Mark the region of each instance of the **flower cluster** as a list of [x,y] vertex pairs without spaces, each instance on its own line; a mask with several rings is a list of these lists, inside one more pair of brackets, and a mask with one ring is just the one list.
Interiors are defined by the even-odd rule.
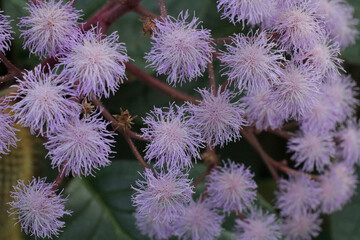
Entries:
[[[0,56],[9,71],[9,76],[17,78],[10,94],[0,99],[0,154],[8,154],[17,141],[15,124],[30,128],[31,135],[42,136],[53,168],[59,169],[59,178],[53,183],[47,183],[45,178],[34,178],[26,184],[20,179],[11,194],[10,215],[15,215],[23,231],[38,238],[58,236],[65,223],[59,219],[72,212],[65,209],[66,198],[62,198],[62,192],[56,193],[61,177],[71,175],[75,177],[94,176],[96,170],[111,164],[115,134],[111,127],[123,134],[144,170],[133,187],[132,203],[137,226],[141,233],[153,239],[178,239],[209,240],[218,239],[223,232],[223,223],[228,216],[239,216],[231,230],[234,238],[244,240],[308,240],[319,235],[322,214],[329,214],[342,208],[354,195],[357,182],[355,166],[360,164],[360,122],[356,116],[358,89],[354,80],[346,74],[339,56],[341,50],[354,43],[358,33],[352,7],[343,0],[217,0],[217,9],[223,19],[242,26],[243,32],[222,39],[212,39],[211,29],[205,29],[197,16],[190,17],[187,9],[175,17],[165,14],[162,7],[161,17],[145,19],[151,26],[151,48],[144,57],[149,67],[159,75],[166,75],[166,81],[173,88],[143,72],[135,71],[124,43],[119,42],[119,32],[104,34],[115,17],[105,8],[88,23],[80,24],[81,11],[74,9],[74,1],[46,0],[27,4],[29,15],[21,18],[19,25],[24,49],[46,60],[31,70],[14,70],[3,54],[9,50],[12,37],[11,20],[0,11]],[[142,117],[141,135],[130,130],[132,117],[112,115],[100,103],[98,98],[111,98],[127,78],[126,68],[148,84],[184,102],[172,102],[166,107],[155,107]],[[277,181],[278,189],[275,193],[275,211],[270,213],[261,208],[254,174],[240,160],[220,162],[216,150],[244,138],[260,153]],[[266,130],[286,138],[290,162],[278,162],[265,152],[254,134]],[[211,89],[199,82],[192,97],[174,88],[201,77],[208,71]],[[191,167],[203,159],[208,169],[194,182],[189,178]],[[131,136],[144,141],[144,160],[132,141]],[[125,4],[113,2],[108,6],[119,6],[131,9]],[[93,101],[97,108],[88,105],[87,100]],[[126,124],[122,123],[122,117],[128,117]],[[220,86],[215,78],[223,80]],[[101,21],[94,25],[93,19]]]

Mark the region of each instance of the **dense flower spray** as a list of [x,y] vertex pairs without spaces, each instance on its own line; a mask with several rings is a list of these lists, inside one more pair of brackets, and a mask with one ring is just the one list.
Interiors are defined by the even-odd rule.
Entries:
[[[356,170],[360,160],[360,125],[355,112],[359,104],[357,83],[345,72],[352,69],[339,56],[344,48],[354,43],[359,32],[353,9],[345,0],[216,0],[218,15],[201,12],[193,17],[183,10],[176,18],[167,13],[166,0],[157,0],[161,16],[137,5],[138,1],[127,5],[122,1],[109,1],[84,23],[79,23],[82,13],[74,8],[75,1],[43,0],[27,4],[28,16],[19,18],[20,35],[24,40],[23,48],[45,60],[30,71],[19,68],[12,61],[16,53],[4,56],[10,49],[13,31],[10,25],[13,21],[0,10],[0,61],[7,69],[7,74],[0,77],[0,122],[0,154],[7,154],[15,147],[18,140],[14,123],[30,128],[30,132],[43,140],[53,167],[58,169],[59,173],[54,183],[47,183],[45,178],[32,178],[27,185],[20,179],[11,194],[9,214],[14,215],[24,232],[37,238],[58,237],[65,224],[60,218],[71,213],[64,206],[67,199],[56,190],[65,176],[92,178],[98,169],[110,165],[113,153],[115,130],[124,136],[129,148],[144,170],[137,181],[132,181],[132,207],[125,206],[133,215],[138,231],[152,239],[213,240],[228,236],[241,240],[310,240],[319,236],[322,214],[329,214],[342,209],[355,193],[357,181]],[[146,63],[161,79],[135,67],[124,44],[118,40],[127,38],[125,29],[106,35],[107,30],[120,17],[130,11],[144,15],[143,33],[150,33],[149,50],[145,55]],[[275,211],[257,191],[257,181],[262,179],[250,172],[246,157],[220,163],[220,159],[235,155],[243,156],[243,146],[252,146],[263,160],[278,186],[275,196]],[[146,113],[131,103],[146,91],[136,82],[142,82],[174,99],[169,106],[155,106]],[[119,88],[126,88],[135,82],[130,102],[119,92],[121,107],[133,106],[132,110],[141,117],[142,121],[136,121],[127,110],[116,114],[115,108],[105,109],[116,100],[112,98]],[[261,145],[268,138],[262,131],[282,137],[289,153],[281,158]],[[104,173],[90,183],[105,181],[111,189],[119,185]],[[123,208],[123,201],[110,195],[103,199],[106,203],[111,198],[111,207]],[[221,25],[202,21],[196,16],[222,18]],[[7,176],[9,158],[2,156],[0,171]],[[134,47],[140,49],[138,40],[126,43],[130,55],[134,53]],[[239,28],[235,33],[229,31],[232,25],[228,21]],[[251,169],[258,173],[264,170],[257,165]],[[245,145],[237,146],[239,139],[247,141]],[[148,99],[162,100],[151,93]],[[130,236],[139,234],[130,230],[125,232]],[[71,199],[70,205],[82,203]],[[5,89],[13,85],[9,94]],[[109,98],[102,104],[101,97]]]

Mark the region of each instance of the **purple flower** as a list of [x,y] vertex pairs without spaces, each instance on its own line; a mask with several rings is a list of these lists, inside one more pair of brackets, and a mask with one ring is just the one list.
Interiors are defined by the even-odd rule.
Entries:
[[3,14],[3,11],[0,10],[0,52],[4,54],[6,53],[4,52],[10,50],[11,40],[14,38],[10,35],[13,33],[11,26],[10,27],[11,20],[7,19],[10,17],[8,16]]
[[49,136],[45,146],[49,151],[47,155],[52,159],[52,166],[60,168],[63,164],[65,168],[65,177],[70,173],[74,176],[83,176],[93,175],[94,169],[99,169],[99,167],[110,165],[109,157],[112,152],[111,147],[114,142],[113,138],[115,133],[106,129],[109,123],[104,121],[98,117],[99,113],[82,119],[75,117],[68,122],[59,127],[57,133]]
[[64,68],[61,74],[72,82],[77,84],[79,93],[88,96],[93,92],[99,98],[104,95],[107,99],[110,95],[110,93],[114,94],[126,77],[125,72],[125,63],[129,61],[130,59],[127,55],[126,49],[123,43],[118,42],[119,35],[115,32],[108,36],[103,35],[98,27],[94,27],[83,34],[79,35],[78,39],[71,44],[63,57],[59,59],[60,63],[58,66]]
[[17,186],[13,186],[14,190],[12,191],[10,196],[13,198],[13,201],[8,203],[11,207],[10,212],[9,210],[10,215],[17,214],[18,224],[20,221],[21,230],[28,234],[37,238],[44,238],[49,237],[50,239],[53,235],[58,236],[61,228],[63,228],[65,224],[63,221],[59,220],[64,215],[70,215],[72,211],[65,210],[65,203],[67,199],[63,199],[61,193],[57,195],[53,189],[53,184],[47,183],[45,182],[46,178],[37,178],[33,177],[32,181],[25,185],[23,180],[18,180]]
[[12,105],[12,112],[19,123],[26,127],[30,127],[31,133],[46,136],[49,134],[54,133],[61,124],[67,121],[72,117],[76,115],[80,112],[80,105],[76,102],[68,98],[68,96],[74,96],[75,92],[72,85],[63,78],[51,72],[45,72],[45,68],[43,68],[39,65],[31,71],[27,71],[23,76],[23,80],[17,79],[18,84],[13,86],[17,88],[17,91],[11,98],[18,101]]
[[303,164],[302,168],[304,171],[311,172],[315,170],[315,169],[319,172],[323,172],[326,166],[330,165],[330,158],[335,156],[335,144],[332,137],[333,137],[329,132],[319,133],[311,131],[306,131],[302,132],[298,132],[299,136],[291,138],[288,143],[288,152],[295,152],[290,159],[296,161],[296,167]]
[[251,203],[255,200],[256,194],[257,185],[253,179],[254,175],[242,164],[231,162],[229,159],[228,162],[223,162],[224,166],[213,169],[207,178],[207,186],[208,198],[209,202],[213,207],[222,208],[224,212],[229,213],[232,211],[237,211],[241,212],[251,205]]
[[185,209],[184,213],[178,217],[174,223],[175,235],[179,237],[182,240],[186,240],[190,239],[195,240],[209,240],[218,239],[220,235],[222,229],[221,225],[224,218],[224,216],[219,215],[215,210],[211,210],[210,206],[205,202],[191,202]]
[[[163,220],[159,220],[155,218],[156,214],[155,212],[145,213],[146,212],[141,212],[141,213],[137,211],[135,214],[137,228],[140,229],[141,233],[148,236],[152,239],[162,240],[166,240],[170,238],[170,237],[173,233],[174,230],[172,224],[174,222],[167,222]],[[161,216],[157,216],[160,217],[161,219]]]
[[279,35],[278,37],[278,41],[282,46],[284,48],[289,50],[294,49],[292,50],[307,49],[313,47],[319,40],[323,33],[320,24],[320,16],[316,12],[316,4],[314,4],[314,1],[308,0],[304,0],[300,1],[286,1],[286,3],[282,4],[282,8],[278,10],[278,14],[276,14],[274,19],[273,24],[269,31],[271,32],[275,32]]
[[319,81],[318,77],[315,73],[312,68],[304,65],[293,64],[289,63],[283,71],[283,75],[280,77],[280,84],[275,85],[274,98],[278,105],[278,107],[285,116],[289,116],[297,120],[298,120],[309,112],[318,99],[319,91],[318,89]]
[[280,65],[284,58],[282,55],[283,51],[274,49],[276,45],[274,42],[270,41],[265,32],[261,32],[257,31],[254,35],[251,31],[249,35],[239,34],[232,37],[233,45],[225,45],[227,49],[220,58],[221,61],[225,67],[224,74],[228,76],[229,80],[235,81],[240,91],[244,88],[251,90],[267,87],[275,83],[279,83],[278,77],[282,74]]
[[229,142],[240,139],[240,129],[247,123],[244,117],[245,114],[243,108],[244,106],[239,101],[231,102],[237,95],[227,90],[223,91],[219,88],[215,97],[212,92],[205,89],[200,89],[196,90],[202,95],[202,100],[195,104],[188,103],[188,110],[192,115],[190,122],[195,128],[199,129],[202,136],[210,147],[218,145],[222,147]]
[[251,125],[255,125],[256,129],[261,130],[265,130],[269,128],[273,129],[277,129],[282,125],[284,121],[284,115],[280,112],[276,102],[273,97],[274,92],[272,88],[265,88],[263,89],[259,89],[255,91],[248,92],[246,96],[241,99],[247,107],[245,113],[247,119]]
[[150,163],[153,158],[157,160],[154,166],[160,168],[164,167],[171,168],[177,167],[182,168],[186,168],[192,166],[191,158],[194,158],[195,160],[200,158],[199,152],[199,148],[203,147],[200,132],[189,124],[188,118],[185,114],[185,109],[174,104],[170,104],[169,108],[154,108],[143,121],[147,127],[141,129],[143,133],[142,137],[150,141],[147,145],[145,150],[146,154],[145,157]]
[[348,202],[355,192],[356,187],[357,183],[357,177],[352,167],[350,167],[343,163],[334,163],[330,168],[324,175],[320,176],[320,191],[321,211],[328,214],[341,209]]
[[336,137],[339,142],[338,147],[338,154],[347,164],[352,165],[358,163],[359,163],[360,155],[360,123],[355,121],[355,119],[351,119],[344,125],[346,126],[342,126],[340,130],[336,133]]
[[297,176],[289,176],[288,180],[284,179],[280,179],[278,187],[280,191],[276,192],[277,197],[276,202],[276,207],[281,210],[280,214],[283,216],[291,216],[296,217],[301,216],[305,214],[309,211],[314,210],[319,206],[320,202],[318,198],[319,196],[319,191],[318,184],[308,176],[302,174]]
[[164,74],[168,75],[167,80],[171,85],[182,84],[183,82],[190,81],[202,75],[208,63],[211,61],[212,53],[214,49],[211,42],[210,30],[204,29],[196,29],[200,23],[195,16],[189,23],[186,21],[189,16],[187,10],[185,13],[181,12],[177,19],[168,15],[167,19],[155,20],[155,26],[153,35],[151,38],[153,41],[151,50],[145,57],[146,61],[150,63],[148,66],[156,70],[158,74]]
[[292,216],[285,219],[284,220],[283,229],[282,229],[284,234],[286,235],[285,240],[310,240],[318,236],[321,229],[320,225],[321,225],[322,221],[319,217],[319,213],[309,213],[307,212],[296,217]]
[[337,74],[339,74],[339,70],[343,70],[341,63],[344,61],[338,57],[340,54],[339,44],[335,41],[329,39],[329,37],[323,37],[320,41],[316,43],[310,48],[304,50],[300,49],[300,54],[295,56],[298,63],[305,63],[305,65],[309,65],[314,67],[318,74],[322,76],[327,76]]
[[10,147],[16,147],[19,140],[16,136],[16,131],[18,131],[19,130],[13,127],[14,123],[12,116],[4,112],[9,107],[5,104],[0,104],[0,123],[1,121],[0,130],[0,154],[8,154],[10,151]]
[[184,204],[191,202],[191,196],[193,192],[193,186],[191,186],[191,181],[188,177],[188,173],[182,173],[180,170],[174,169],[166,173],[162,171],[154,174],[150,169],[146,169],[142,176],[145,180],[138,180],[135,185],[139,188],[132,187],[136,192],[133,194],[132,199],[133,205],[137,208],[137,212],[143,216],[151,216],[152,221],[161,223],[162,224],[174,221],[177,217],[185,212],[185,208]]
[[342,122],[346,120],[346,118],[351,116],[355,113],[355,109],[359,104],[359,100],[357,99],[358,95],[358,87],[356,87],[356,82],[352,79],[350,75],[346,76],[334,76],[330,77],[326,83],[322,86],[322,90],[324,93],[327,100],[332,107],[339,115],[338,122]]
[[264,213],[262,209],[251,209],[250,213],[243,219],[237,219],[236,224],[235,233],[236,239],[250,240],[277,240],[281,239],[281,234],[280,230],[281,230],[279,221],[277,220],[275,214],[269,214],[268,212]]
[[354,44],[359,32],[357,29],[358,19],[354,19],[354,8],[345,1],[343,0],[320,0],[317,9],[318,14],[322,17],[325,24],[325,28],[332,38],[334,38],[339,44],[341,48],[345,48],[350,45]]
[[47,56],[47,55],[54,56],[68,44],[74,36],[76,36],[79,32],[77,21],[80,19],[80,11],[76,10],[72,7],[73,1],[68,1],[64,5],[62,1],[49,0],[51,1],[39,1],[35,4],[31,2],[26,9],[30,12],[30,16],[20,18],[19,27],[23,28],[20,36],[24,37],[24,49],[29,48],[30,52],[43,58]]
[[222,19],[228,18],[230,22],[234,24],[238,22],[245,26],[246,22],[251,25],[259,24],[265,19],[271,16],[271,13],[275,11],[276,4],[276,0],[263,0],[259,1],[247,0],[218,0],[217,5],[218,11],[223,11],[222,15]]
[[[301,123],[301,128],[303,131],[322,132],[328,132],[336,128],[336,123],[340,121],[343,117],[343,115],[337,111],[338,109],[334,107],[332,102],[327,95],[323,92],[320,92],[318,98],[320,99],[316,102],[315,102],[310,111],[303,116],[300,121]],[[323,83],[322,87],[325,85]]]

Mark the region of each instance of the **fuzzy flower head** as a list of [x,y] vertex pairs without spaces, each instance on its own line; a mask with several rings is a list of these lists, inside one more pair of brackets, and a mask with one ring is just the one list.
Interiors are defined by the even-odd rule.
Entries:
[[210,204],[214,207],[221,208],[224,212],[229,213],[232,211],[237,211],[241,212],[251,205],[251,203],[255,200],[256,194],[257,185],[253,179],[254,175],[242,164],[231,162],[230,160],[227,162],[223,162],[224,166],[213,169],[210,174],[207,178],[207,183],[208,199]]
[[191,202],[185,209],[184,213],[176,220],[174,224],[175,234],[177,236],[182,240],[186,240],[190,239],[195,240],[209,240],[218,239],[221,233],[222,228],[221,226],[224,216],[219,215],[215,210],[211,210],[210,206],[205,202]]
[[169,108],[154,108],[143,121],[147,127],[142,129],[143,134],[142,136],[150,141],[147,145],[145,151],[146,153],[145,158],[149,163],[152,159],[156,159],[155,167],[161,168],[166,166],[168,168],[178,167],[181,168],[192,166],[192,158],[196,159],[200,159],[199,148],[202,147],[202,141],[201,136],[198,130],[190,125],[184,109],[183,107],[178,107],[177,105],[171,104]]
[[115,133],[106,129],[109,123],[104,121],[98,117],[99,113],[82,119],[75,117],[68,122],[59,127],[57,133],[49,136],[48,140],[45,144],[45,146],[49,151],[47,155],[52,161],[52,166],[60,168],[63,165],[65,169],[65,177],[70,173],[74,176],[83,176],[93,175],[93,171],[100,167],[109,165],[110,163],[109,157],[112,152],[111,147],[114,142],[113,138]]
[[278,82],[279,75],[282,73],[280,65],[282,60],[284,60],[281,50],[275,50],[275,43],[269,40],[266,35],[266,32],[257,32],[253,35],[251,31],[248,35],[241,34],[236,35],[232,38],[233,44],[229,45],[226,45],[227,50],[220,58],[225,67],[224,73],[231,81],[235,81],[240,90],[244,89],[255,90],[253,89],[263,88]]
[[237,218],[236,223],[235,233],[236,239],[253,240],[278,240],[282,237],[280,230],[281,230],[279,221],[276,218],[275,214],[264,213],[262,209],[251,209],[249,215],[243,220]]
[[320,17],[316,13],[316,5],[313,1],[309,0],[304,0],[302,1],[287,1],[279,11],[279,13],[275,16],[274,23],[270,31],[279,34],[278,42],[286,49],[295,49],[293,50],[305,49],[313,47],[319,40],[320,36],[323,34],[320,25]]
[[211,55],[214,50],[211,41],[210,30],[204,29],[196,29],[201,22],[195,17],[189,22],[186,21],[189,16],[187,10],[185,13],[181,12],[177,19],[169,16],[165,19],[155,20],[155,26],[152,38],[152,49],[145,57],[147,62],[150,63],[149,66],[156,70],[158,74],[164,74],[168,75],[167,82],[173,85],[178,83],[182,84],[183,82],[190,81],[202,75],[211,59]]
[[106,37],[101,33],[101,29],[94,27],[83,34],[79,35],[79,38],[71,44],[63,57],[59,59],[60,63],[59,67],[63,67],[62,75],[69,79],[72,82],[77,84],[79,93],[88,96],[93,92],[99,98],[103,96],[103,95],[108,98],[111,92],[113,95],[126,78],[125,71],[125,63],[129,61],[130,59],[127,55],[126,49],[123,43],[118,42],[119,35],[115,32]]
[[6,50],[7,51],[11,49],[10,48],[11,40],[14,38],[10,35],[14,32],[10,29],[12,29],[10,25],[11,20],[8,20],[9,16],[3,14],[3,11],[0,10],[0,52],[4,54]]
[[274,90],[275,100],[278,104],[278,108],[282,110],[281,111],[286,117],[290,116],[296,120],[298,120],[302,117],[308,113],[318,99],[317,98],[319,93],[318,86],[319,84],[318,77],[316,76],[311,68],[303,65],[293,64],[288,64],[284,70],[283,74],[280,78],[280,83],[275,86],[275,92]]
[[150,169],[146,169],[142,176],[144,180],[139,180],[135,183],[137,187],[132,187],[136,192],[133,194],[132,199],[133,204],[137,209],[137,213],[153,217],[153,221],[158,222],[162,224],[172,222],[180,215],[184,213],[185,209],[185,204],[190,202],[193,191],[193,186],[191,186],[191,181],[188,177],[188,174],[174,169],[166,173],[164,172],[156,173],[156,177]]
[[4,112],[7,109],[6,105],[0,105],[0,123],[1,121],[0,130],[0,154],[8,154],[10,151],[10,147],[16,147],[17,143],[19,140],[16,136],[16,131],[18,131],[19,130],[13,127],[14,123],[13,117],[10,115]]
[[338,154],[347,164],[352,165],[358,163],[359,163],[360,157],[360,122],[356,123],[354,119],[347,121],[346,125],[341,128],[336,134],[336,138],[337,138],[339,142],[338,147]]
[[322,17],[325,24],[325,28],[328,34],[339,43],[340,47],[344,49],[348,46],[354,44],[357,37],[358,37],[359,31],[357,30],[358,20],[354,18],[354,8],[344,0],[320,0],[317,9],[318,14]]
[[10,212],[9,210],[10,215],[17,214],[17,219],[21,226],[21,230],[28,234],[37,238],[51,238],[53,235],[58,236],[61,228],[63,228],[65,224],[63,221],[59,220],[64,215],[70,215],[71,211],[65,210],[65,206],[66,199],[62,199],[61,192],[58,196],[53,189],[52,191],[53,184],[47,183],[45,182],[45,178],[39,179],[34,178],[26,185],[22,180],[18,180],[17,186],[13,186],[14,190],[10,193],[13,201],[8,203],[11,207]]
[[303,214],[299,215],[301,216],[285,218],[283,228],[282,230],[285,235],[285,240],[310,240],[318,236],[321,229],[320,225],[321,225],[322,221],[319,217],[319,213],[307,213]]
[[273,98],[274,93],[272,88],[265,88],[263,89],[259,89],[255,91],[248,92],[246,96],[241,99],[247,107],[245,113],[246,118],[248,119],[249,123],[255,125],[256,129],[261,130],[265,130],[269,128],[274,129],[278,128],[284,123],[284,119],[281,113],[280,115],[279,109],[276,103]]
[[309,177],[305,175],[300,175],[298,176],[290,176],[288,180],[284,179],[280,179],[279,184],[279,190],[276,194],[277,196],[276,203],[276,207],[281,210],[280,214],[283,216],[293,216],[295,217],[300,216],[311,210],[315,210],[319,206],[320,202],[318,198],[319,194],[319,189],[317,183]]
[[[156,217],[156,213],[153,212],[149,213],[140,212],[136,211],[134,215],[136,220],[136,225],[143,235],[147,235],[148,236],[152,239],[162,240],[166,240],[170,238],[173,233],[174,230],[172,224],[174,222],[167,222],[160,219],[161,220],[156,220],[155,215]],[[157,216],[160,217],[161,219],[161,216]]]
[[212,147],[219,145],[222,147],[229,142],[240,139],[240,129],[247,124],[244,118],[245,113],[242,105],[239,101],[231,102],[237,95],[227,90],[222,91],[220,87],[215,97],[212,92],[205,89],[198,89],[198,92],[202,95],[202,100],[197,104],[188,103],[188,110],[192,115],[190,123],[200,130],[202,136],[208,145]]
[[339,74],[339,70],[343,70],[341,63],[344,61],[337,57],[340,55],[340,50],[338,42],[331,40],[327,37],[323,37],[319,42],[315,43],[311,48],[303,50],[300,49],[300,53],[297,57],[297,62],[303,62],[307,65],[313,66],[318,73],[322,76],[327,76],[337,74]]
[[276,4],[276,0],[218,0],[217,5],[218,11],[223,11],[222,18],[228,18],[230,22],[234,24],[238,22],[245,26],[245,22],[251,25],[256,25],[262,23],[264,19],[265,19],[271,16],[271,13],[275,11]]
[[330,170],[320,177],[320,190],[321,212],[329,214],[341,209],[349,200],[354,194],[357,183],[357,177],[355,173],[353,168],[343,163],[336,163],[331,166]]
[[45,57],[48,55],[55,56],[59,50],[62,50],[79,32],[77,21],[80,19],[80,11],[76,10],[72,7],[74,1],[69,1],[64,4],[61,0],[51,0],[47,1],[37,1],[36,4],[31,2],[26,9],[30,12],[30,15],[20,19],[19,27],[23,28],[21,35],[24,39],[24,49],[28,48],[32,54],[35,54],[41,57]]
[[352,79],[350,75],[346,76],[335,76],[329,77],[327,82],[322,85],[322,91],[332,107],[338,114],[342,118],[338,118],[338,122],[343,122],[346,118],[351,116],[354,114],[356,106],[360,105],[359,104],[359,100],[357,99],[358,95],[359,88],[356,86],[356,82]]
[[316,132],[308,131],[299,134],[299,136],[291,138],[288,143],[288,151],[294,153],[290,159],[296,161],[296,168],[303,163],[302,169],[307,172],[311,172],[315,170],[315,169],[319,172],[323,172],[326,166],[330,165],[330,158],[335,156],[335,144],[330,133],[326,132],[321,134]]
[[43,136],[54,133],[61,124],[67,121],[72,117],[79,113],[80,108],[79,104],[67,97],[76,95],[71,84],[64,79],[51,72],[45,72],[45,68],[43,68],[39,65],[31,71],[27,71],[23,76],[23,80],[18,79],[18,84],[13,87],[17,87],[17,92],[11,97],[14,99],[19,101],[12,105],[12,112],[19,123],[26,127],[30,127],[31,133]]

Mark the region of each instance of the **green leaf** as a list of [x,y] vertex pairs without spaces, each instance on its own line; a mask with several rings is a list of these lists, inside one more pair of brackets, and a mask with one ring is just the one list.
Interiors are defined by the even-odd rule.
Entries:
[[357,194],[352,198],[351,202],[346,205],[342,210],[331,215],[331,224],[332,240],[356,240],[360,239],[360,195],[359,191],[360,191],[359,185],[356,191]]
[[[342,58],[343,58],[347,61],[345,62],[351,64],[356,65],[360,65],[360,44],[359,37],[354,45],[350,46],[343,51],[341,52]],[[360,19],[360,2],[357,0],[347,0],[348,3],[355,9],[354,16],[356,19]],[[358,23],[357,28],[360,32],[360,26]]]
[[72,216],[65,218],[66,226],[59,239],[64,240],[100,240],[104,239],[111,240],[124,240],[147,239],[139,233],[135,226],[135,220],[133,216],[134,209],[131,204],[131,195],[133,191],[131,187],[139,177],[138,171],[143,171],[136,161],[117,160],[113,162],[112,165],[103,169],[97,173],[96,178],[91,177],[82,179],[77,178],[72,180],[65,191],[65,195],[70,194],[66,207],[74,212]]

